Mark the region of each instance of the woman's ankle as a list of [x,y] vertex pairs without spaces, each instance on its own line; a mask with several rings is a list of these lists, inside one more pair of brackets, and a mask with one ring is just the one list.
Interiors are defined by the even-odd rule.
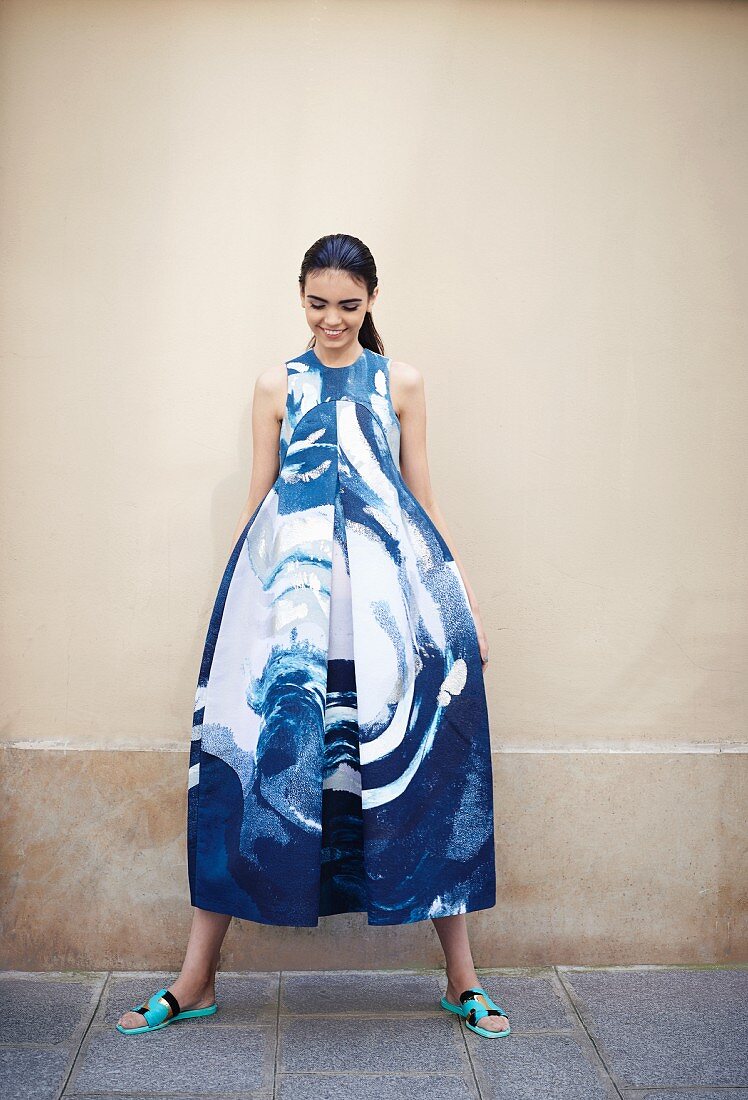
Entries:
[[478,977],[475,970],[468,969],[454,972],[447,971],[448,985],[460,993],[467,989],[475,986],[478,982]]
[[183,969],[179,974],[177,980],[183,987],[196,990],[201,990],[215,987],[215,970],[207,970]]

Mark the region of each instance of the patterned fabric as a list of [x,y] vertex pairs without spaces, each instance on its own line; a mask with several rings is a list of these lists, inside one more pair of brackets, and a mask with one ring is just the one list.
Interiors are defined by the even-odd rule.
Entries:
[[446,543],[399,473],[399,423],[390,398],[388,358],[367,350],[349,367],[325,367],[312,348],[287,363],[287,406],[280,436],[278,477],[242,532],[225,568],[210,621],[196,691],[188,785],[188,867],[192,905],[266,924],[316,927],[320,915],[365,911],[369,925],[392,925],[491,907],[495,904],[494,829],[488,713],[476,630],[462,579]]

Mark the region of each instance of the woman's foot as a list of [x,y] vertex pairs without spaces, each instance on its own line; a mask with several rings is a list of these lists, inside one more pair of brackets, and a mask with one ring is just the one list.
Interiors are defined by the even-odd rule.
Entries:
[[[475,989],[481,985],[477,975],[474,971],[472,980],[463,975],[455,982],[448,976],[448,982],[446,994],[446,999],[455,1006],[460,1006],[460,994],[468,989]],[[485,1015],[478,1020],[477,1025],[485,1030],[504,1031],[510,1025],[507,1016]],[[486,1008],[490,1007],[481,994],[474,998]]]
[[[215,976],[207,980],[192,978],[180,975],[167,989],[177,1000],[182,1011],[187,1011],[207,1007],[215,1002]],[[118,1022],[123,1028],[130,1029],[145,1026],[147,1022],[142,1014],[130,1009],[121,1015]],[[146,1000],[147,994],[142,1000]]]

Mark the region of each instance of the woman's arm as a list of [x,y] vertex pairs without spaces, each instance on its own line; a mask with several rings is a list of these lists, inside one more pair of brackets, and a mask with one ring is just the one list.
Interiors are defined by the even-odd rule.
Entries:
[[247,499],[237,523],[231,545],[232,550],[247,523],[276,480],[279,470],[279,441],[281,424],[284,416],[287,387],[287,367],[283,364],[263,371],[255,381],[252,412],[253,452],[250,484]]
[[467,577],[465,568],[454,545],[443,514],[435,498],[430,479],[427,452],[427,424],[424,379],[419,369],[409,364],[397,361],[390,361],[391,394],[393,405],[400,421],[400,466],[403,480],[430,517],[448,545],[464,583],[476,627],[481,656],[484,666],[488,660],[488,644],[478,607],[477,597]]

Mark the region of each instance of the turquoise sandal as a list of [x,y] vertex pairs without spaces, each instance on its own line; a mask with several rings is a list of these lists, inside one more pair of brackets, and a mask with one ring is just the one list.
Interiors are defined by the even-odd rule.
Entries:
[[171,992],[164,988],[154,993],[146,1002],[133,1008],[132,1011],[142,1013],[148,1025],[134,1028],[127,1028],[117,1023],[116,1029],[126,1035],[140,1034],[160,1029],[177,1020],[212,1015],[217,1011],[217,1003],[213,1004],[204,1008],[182,1011],[176,998]]
[[[440,1003],[443,1008],[458,1015],[465,1020],[466,1027],[478,1034],[487,1037],[494,1038],[508,1035],[512,1028],[508,1025],[506,1030],[500,1031],[488,1030],[477,1026],[477,1021],[488,1015],[508,1016],[505,1010],[491,999],[487,992],[480,987],[475,987],[460,994],[460,1006],[454,1005],[443,996]],[[490,1007],[486,1008],[475,998],[480,995]]]

